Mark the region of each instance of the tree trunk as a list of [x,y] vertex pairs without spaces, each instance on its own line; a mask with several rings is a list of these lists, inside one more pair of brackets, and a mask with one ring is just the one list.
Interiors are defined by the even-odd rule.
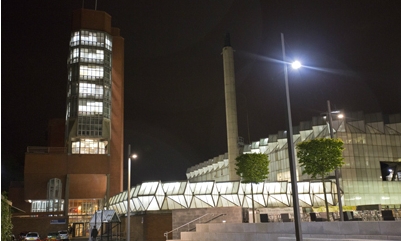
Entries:
[[330,221],[329,212],[328,204],[327,199],[326,191],[325,182],[324,183],[325,179],[323,175],[322,177],[322,181],[324,194],[324,198],[326,210],[326,213],[327,221]]
[[253,183],[251,183],[251,188],[252,202],[252,207],[253,219],[253,223],[255,223],[255,217],[254,202],[253,187]]

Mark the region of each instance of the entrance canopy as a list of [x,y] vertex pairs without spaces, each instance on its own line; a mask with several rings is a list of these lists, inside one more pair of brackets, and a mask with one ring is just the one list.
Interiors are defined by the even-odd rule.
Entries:
[[99,230],[102,224],[105,223],[119,223],[121,222],[118,216],[114,210],[99,210],[101,211],[96,211],[94,215],[92,217],[90,221],[90,226],[91,230],[95,225],[97,230]]

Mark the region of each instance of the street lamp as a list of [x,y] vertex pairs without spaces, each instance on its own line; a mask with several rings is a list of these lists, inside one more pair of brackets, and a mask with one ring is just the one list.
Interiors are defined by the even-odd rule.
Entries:
[[302,65],[299,61],[294,61],[291,65],[293,69],[297,69],[303,66]]
[[137,156],[136,154],[131,154],[131,145],[128,145],[128,171],[127,196],[127,231],[126,240],[129,241],[130,241],[130,211],[131,213],[130,206],[130,202],[131,194],[130,196],[131,178],[131,158],[136,160]]
[[[297,180],[295,159],[294,150],[293,136],[292,123],[291,113],[289,92],[288,83],[288,69],[286,59],[284,39],[283,33],[281,33],[281,38],[283,58],[285,83],[286,95],[287,110],[288,124],[287,138],[288,148],[288,153],[290,168],[291,184],[293,200],[294,219],[296,240],[298,241],[302,241],[302,234],[300,214],[298,195]],[[298,68],[302,65],[298,62],[298,63],[291,65],[294,67]]]
[[[339,169],[337,168],[336,167],[335,172],[336,187],[338,203],[339,207],[340,221],[344,221],[343,208],[342,209],[341,191],[339,179]],[[334,137],[334,136],[332,124],[332,114],[331,109],[330,102],[331,101],[327,100],[327,113],[329,121],[330,137],[332,140]],[[338,118],[343,118],[343,114],[339,114]],[[324,183],[323,184],[324,186]]]

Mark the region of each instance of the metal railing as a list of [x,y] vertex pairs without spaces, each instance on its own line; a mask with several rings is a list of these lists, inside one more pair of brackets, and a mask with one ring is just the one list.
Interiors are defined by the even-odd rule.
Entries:
[[166,238],[166,240],[168,240],[168,236],[169,234],[179,230],[180,229],[186,226],[187,226],[187,231],[190,231],[194,229],[190,229],[189,226],[190,224],[195,222],[207,216],[211,215],[211,218],[203,223],[206,223],[211,221],[221,216],[227,215],[225,214],[221,214],[207,213],[195,219],[180,226],[170,231],[164,233],[164,235]]

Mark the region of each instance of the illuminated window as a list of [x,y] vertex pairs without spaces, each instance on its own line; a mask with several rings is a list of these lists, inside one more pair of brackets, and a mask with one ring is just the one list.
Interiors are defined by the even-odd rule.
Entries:
[[80,142],[76,141],[78,142],[73,142],[72,145],[72,153],[74,154],[78,154],[80,149]]
[[80,40],[81,45],[98,46],[104,47],[105,37],[105,33],[101,32],[84,30],[81,30],[81,42]]
[[70,44],[70,46],[74,46],[78,45],[79,41],[79,31],[72,33]]
[[[66,117],[68,122],[73,119],[76,132],[70,134],[71,153],[78,154],[103,154],[107,153],[107,142],[103,138],[109,138],[109,136],[103,136],[109,133],[110,123],[106,121],[111,115],[111,80],[112,36],[105,32],[93,30],[81,30],[72,32],[70,42],[70,50],[68,64],[68,77],[69,81],[67,97],[67,108]],[[109,130],[104,133],[103,128]],[[83,204],[82,208],[86,209]]]
[[105,39],[106,44],[106,48],[110,50],[112,50],[112,40],[110,36],[108,35],[106,35],[106,41]]
[[83,139],[79,142],[73,142],[72,145],[72,153],[75,154],[105,154],[108,152],[106,151],[108,142],[106,141],[100,141],[92,139]]
[[75,63],[78,62],[79,54],[79,48],[73,48],[70,52],[69,62],[71,63]]
[[101,205],[101,200],[97,199],[84,199],[78,200],[74,199],[70,199],[69,202],[69,206],[68,215],[76,215],[89,214],[93,214],[98,210]]
[[101,114],[103,109],[103,104],[102,102],[98,102],[85,99],[80,99],[79,102],[79,108],[78,106],[79,115],[86,115],[97,114]]
[[103,68],[102,66],[92,65],[81,65],[80,68],[80,79],[99,79],[103,78]]
[[63,211],[64,209],[64,200],[33,200],[32,203],[31,208],[31,212],[44,212]]
[[102,99],[103,97],[103,86],[89,83],[80,83],[79,86],[79,96],[85,98],[89,98]]
[[104,50],[99,49],[83,48],[80,50],[80,54],[81,62],[87,62],[98,63],[102,63],[104,60]]

